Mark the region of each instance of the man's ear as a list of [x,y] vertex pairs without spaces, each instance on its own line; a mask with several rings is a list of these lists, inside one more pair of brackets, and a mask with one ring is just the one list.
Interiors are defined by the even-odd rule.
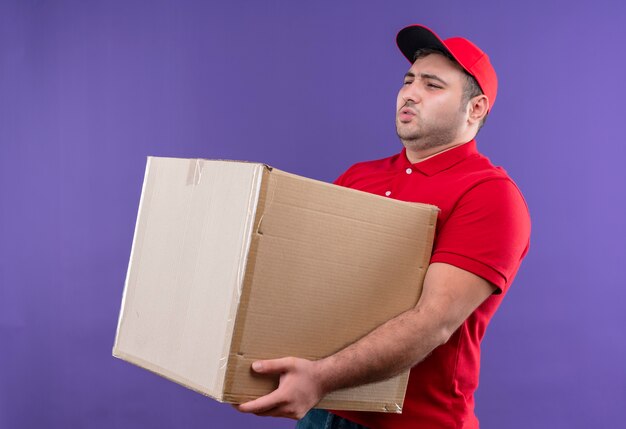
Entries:
[[479,124],[482,120],[487,114],[489,110],[490,104],[488,98],[484,95],[478,95],[470,100],[469,105],[469,115],[468,120],[470,125],[475,123]]

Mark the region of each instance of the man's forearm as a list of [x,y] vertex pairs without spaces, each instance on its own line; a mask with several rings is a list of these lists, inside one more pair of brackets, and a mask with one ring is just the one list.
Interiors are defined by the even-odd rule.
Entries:
[[468,272],[447,264],[435,263],[430,266],[425,278],[422,296],[416,306],[385,323],[358,341],[333,355],[316,362],[317,374],[323,389],[327,393],[338,389],[387,379],[420,362],[438,346],[447,342],[450,337],[475,309],[494,291],[495,287],[483,279]]
[[444,329],[428,316],[428,311],[420,307],[416,307],[401,314],[380,326],[358,341],[333,355],[317,361],[318,374],[324,391],[328,392],[347,387],[383,380],[394,376],[420,362],[436,347],[446,342],[451,333]]

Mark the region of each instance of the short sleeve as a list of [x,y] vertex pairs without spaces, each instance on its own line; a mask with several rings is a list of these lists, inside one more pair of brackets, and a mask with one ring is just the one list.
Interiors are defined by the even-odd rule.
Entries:
[[517,186],[508,179],[494,179],[477,184],[463,195],[446,220],[440,227],[435,240],[431,262],[441,262],[453,265],[484,278],[499,288],[498,294],[507,289],[529,248],[530,232],[530,218],[527,206]]

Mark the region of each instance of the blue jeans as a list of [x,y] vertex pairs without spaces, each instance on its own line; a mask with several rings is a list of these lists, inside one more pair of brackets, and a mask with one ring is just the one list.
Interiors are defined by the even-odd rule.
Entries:
[[366,427],[350,421],[321,409],[312,409],[300,420],[297,422],[296,429],[367,429]]

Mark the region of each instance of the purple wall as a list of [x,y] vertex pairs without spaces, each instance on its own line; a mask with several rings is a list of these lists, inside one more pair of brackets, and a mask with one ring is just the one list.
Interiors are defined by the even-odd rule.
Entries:
[[480,149],[510,172],[526,195],[534,221],[531,251],[485,339],[477,412],[485,428],[565,428],[616,427],[626,419],[626,283],[623,276],[626,259],[626,143],[624,137],[626,10],[621,1],[491,1],[371,2],[211,1],[0,1],[0,428],[99,428],[288,428],[292,421],[247,416],[110,356],[147,155],[239,159],[265,162],[291,172],[329,181],[355,161],[387,156],[401,149],[393,128],[395,96],[408,65],[394,46],[395,32],[405,25],[421,21],[445,36],[466,35],[488,52],[501,78],[498,102],[478,140]]

